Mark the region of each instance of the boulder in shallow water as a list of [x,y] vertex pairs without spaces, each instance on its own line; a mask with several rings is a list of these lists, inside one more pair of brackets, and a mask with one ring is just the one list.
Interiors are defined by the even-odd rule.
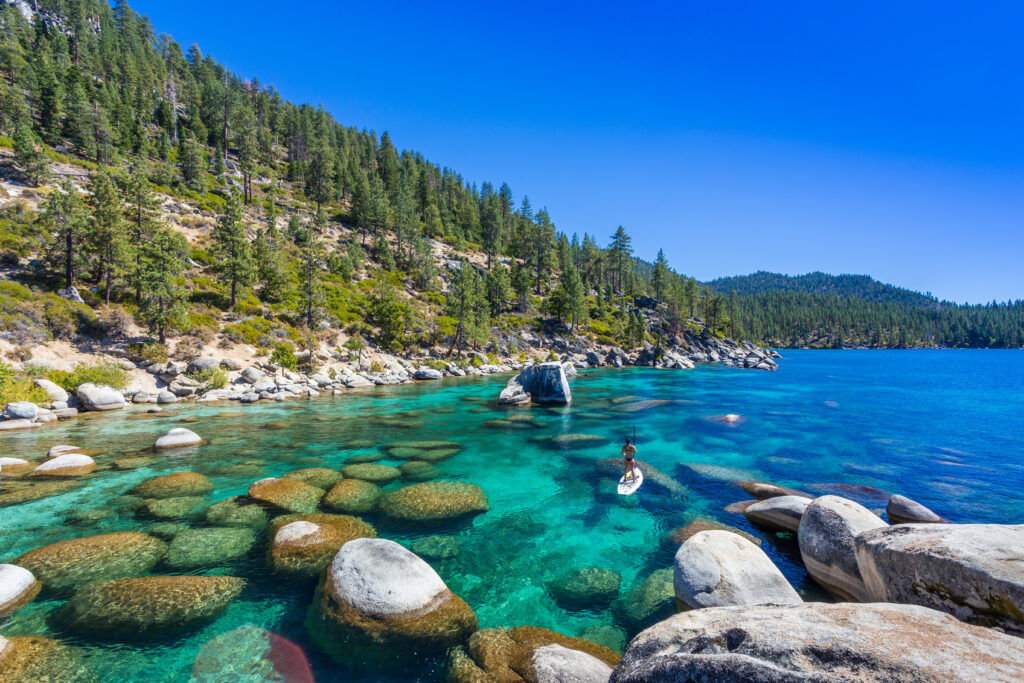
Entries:
[[33,501],[67,492],[78,487],[80,483],[71,479],[63,481],[50,481],[37,483],[27,487],[0,494],[0,508]]
[[35,463],[29,461],[21,458],[11,457],[0,457],[0,473],[10,474],[29,470],[35,467]]
[[84,666],[73,649],[53,639],[39,636],[12,636],[6,638],[0,635],[0,679],[6,683],[39,683],[49,681],[64,683],[96,683],[97,677]]
[[613,603],[613,611],[622,623],[632,630],[640,629],[673,614],[676,609],[673,580],[673,569],[667,568],[656,570]]
[[376,538],[376,532],[373,526],[355,517],[344,515],[313,514],[279,525],[275,524],[276,530],[273,537],[269,560],[275,572],[306,577],[315,577],[321,574],[344,544],[358,538]]
[[485,512],[490,509],[486,495],[480,487],[466,482],[448,481],[417,483],[385,494],[379,504],[380,510],[388,517],[397,520],[423,522],[448,520]]
[[862,577],[873,600],[916,604],[947,612],[962,620],[979,625],[999,627],[1010,633],[1024,636],[1024,529],[1024,525],[972,524],[902,524],[868,531],[856,537],[856,556]]
[[145,499],[136,510],[136,514],[140,516],[158,520],[180,520],[194,518],[202,514],[209,505],[204,498],[196,496],[181,496],[163,499]]
[[198,445],[203,442],[202,438],[194,432],[185,428],[173,428],[157,439],[154,445],[155,448],[160,450],[187,447]]
[[823,496],[814,500],[806,509],[799,526],[798,537],[801,556],[807,570],[816,581],[840,600],[868,602],[870,597],[861,577],[856,557],[854,540],[859,534],[872,529],[888,526],[880,518],[859,504],[837,496]]
[[245,528],[210,527],[184,530],[174,536],[164,561],[167,566],[175,570],[187,570],[223,564],[246,554],[257,541],[253,530]]
[[59,591],[112,578],[140,576],[150,571],[166,552],[166,544],[144,533],[131,531],[88,536],[49,544],[24,553],[15,560],[16,565],[29,569],[46,590]]
[[218,502],[210,506],[205,512],[205,520],[214,526],[249,528],[259,530],[265,528],[268,522],[268,516],[266,512],[259,504],[240,496],[236,496]]
[[300,481],[277,478],[266,478],[253,483],[248,490],[248,495],[255,499],[290,512],[299,513],[314,512],[325,493],[324,490]]
[[929,523],[943,523],[947,521],[925,506],[901,495],[895,494],[890,497],[886,510],[887,515],[890,524]]
[[0,619],[12,614],[31,602],[42,587],[30,571],[22,567],[11,564],[0,564]]
[[335,484],[327,493],[321,501],[324,507],[339,512],[355,514],[368,512],[374,509],[383,493],[378,485],[358,479],[343,479]]
[[803,601],[783,575],[762,550],[739,535],[726,531],[704,531],[693,536],[680,547],[674,558],[674,589],[676,598],[681,604],[694,609],[726,606],[772,604],[797,604]]
[[401,477],[401,473],[399,469],[395,467],[373,463],[356,464],[346,465],[340,470],[344,477],[348,478],[357,479],[378,484],[383,484],[397,479]]
[[241,592],[245,584],[243,579],[227,576],[150,576],[138,578],[125,578],[91,584],[80,589],[71,597],[59,614],[60,621],[71,631],[97,638],[112,639],[135,639],[152,637],[196,626],[213,618],[231,603]]
[[613,683],[660,683],[666,681],[728,681],[794,683],[799,682],[858,681],[881,683],[896,681],[1010,682],[1024,679],[1024,641],[997,632],[967,625],[939,612],[909,605],[809,603],[805,604],[708,608],[678,614],[646,630],[633,639],[612,676]]
[[810,499],[800,496],[780,496],[757,502],[746,507],[742,512],[752,523],[767,527],[797,533],[803,513],[811,503]]
[[80,403],[86,410],[95,411],[105,411],[125,408],[127,404],[121,392],[109,386],[90,383],[84,383],[76,389],[76,395]]
[[614,570],[598,567],[584,567],[572,570],[556,578],[547,585],[548,591],[558,604],[569,609],[581,609],[610,604],[618,595],[621,583],[621,575]]
[[760,546],[762,542],[758,537],[741,530],[708,518],[698,517],[685,526],[672,530],[667,536],[668,542],[676,546],[682,545],[691,537],[703,531],[710,531],[715,530],[732,532],[741,536],[756,545]]
[[439,477],[442,473],[432,464],[424,461],[414,460],[402,464],[399,468],[402,475],[406,480],[417,481],[425,481]]
[[313,683],[314,679],[310,665],[301,647],[297,644],[277,634],[254,625],[248,624],[216,636],[203,644],[192,665],[192,683],[226,683],[230,681],[258,683],[269,683],[279,681],[290,683]]
[[184,471],[186,472],[177,472],[148,479],[135,486],[129,493],[146,498],[159,499],[183,496],[200,496],[210,492],[214,489],[213,483],[205,476],[199,473]]
[[619,661],[619,654],[608,647],[582,638],[575,638],[542,628],[524,626],[511,629],[483,629],[472,634],[466,643],[450,650],[448,661],[448,680],[454,683],[478,683],[482,681],[523,681],[553,683],[594,683],[607,681],[612,667]]
[[326,468],[316,467],[296,470],[287,473],[281,476],[282,479],[287,479],[301,481],[326,491],[343,478],[342,474],[336,470]]
[[47,452],[47,458],[53,458],[70,453],[83,452],[82,448],[76,446],[65,444],[51,446]]
[[562,363],[555,361],[526,367],[515,377],[511,379],[499,398],[501,404],[541,403],[549,403],[568,404],[573,399]]
[[416,555],[429,559],[449,559],[458,555],[461,550],[462,544],[462,540],[456,536],[442,535],[435,535],[422,538],[413,543],[411,549]]
[[733,483],[741,488],[749,494],[760,500],[766,500],[774,497],[787,496],[793,495],[813,499],[813,495],[783,486],[763,482],[753,481],[735,481]]
[[451,592],[434,570],[423,560],[393,541],[365,538],[347,542],[333,559],[316,598],[316,617],[310,625],[310,635],[332,656],[347,664],[360,663],[376,668],[410,657],[420,658],[443,654],[446,649],[461,642],[478,627],[476,616],[463,600]]
[[74,477],[89,473],[96,469],[97,465],[95,461],[87,455],[80,453],[68,453],[47,460],[32,470],[28,475],[35,477]]
[[8,403],[5,410],[5,416],[9,419],[16,419],[35,420],[39,413],[39,407],[34,403],[27,401],[18,401]]

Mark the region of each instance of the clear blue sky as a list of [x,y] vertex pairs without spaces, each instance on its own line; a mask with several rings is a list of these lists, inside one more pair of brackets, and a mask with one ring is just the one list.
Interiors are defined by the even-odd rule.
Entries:
[[633,235],[636,254],[651,260],[662,246],[676,270],[704,279],[756,271],[859,273],[956,301],[1024,298],[1024,39],[1024,2],[766,2],[588,3],[213,2],[140,0],[132,5],[186,48],[193,42],[241,75],[272,83],[289,99],[322,104],[342,123],[390,132],[398,147],[414,149],[476,181],[508,182],[517,196],[549,209],[560,231],[596,234],[603,243],[620,223]]

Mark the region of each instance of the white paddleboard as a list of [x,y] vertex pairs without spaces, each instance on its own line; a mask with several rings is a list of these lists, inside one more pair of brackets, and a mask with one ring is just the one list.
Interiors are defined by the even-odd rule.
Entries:
[[620,478],[617,490],[618,494],[623,495],[631,495],[637,491],[643,483],[643,475],[639,467],[634,466],[631,477],[628,480],[626,477]]

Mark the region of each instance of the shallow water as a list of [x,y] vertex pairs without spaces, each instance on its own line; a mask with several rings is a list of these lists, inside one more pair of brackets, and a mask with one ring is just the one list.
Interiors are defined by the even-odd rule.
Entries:
[[[837,491],[873,508],[885,508],[885,491],[906,494],[956,522],[1017,522],[1024,497],[1024,353],[1018,351],[792,352],[774,373],[708,367],[689,372],[642,369],[588,371],[572,381],[572,407],[500,409],[494,400],[507,377],[448,380],[285,404],[176,405],[153,417],[135,408],[1,437],[4,455],[41,459],[49,446],[64,442],[99,450],[100,469],[73,492],[0,510],[0,562],[9,562],[27,550],[64,539],[119,530],[146,530],[153,525],[128,513],[91,520],[88,511],[111,509],[111,501],[148,477],[188,469],[208,475],[217,486],[208,503],[244,493],[251,481],[305,467],[341,467],[347,459],[379,452],[379,445],[404,440],[452,440],[465,446],[458,455],[435,464],[442,478],[476,483],[488,494],[491,510],[459,525],[398,527],[375,515],[365,515],[381,535],[409,546],[430,534],[456,535],[459,554],[431,563],[450,587],[476,611],[482,627],[534,625],[577,636],[592,626],[615,625],[620,639],[634,634],[611,607],[566,610],[551,598],[546,584],[572,568],[592,566],[619,571],[623,594],[655,570],[670,566],[674,551],[665,534],[699,516],[710,517],[752,533],[806,599],[825,599],[798,562],[793,538],[758,529],[722,508],[748,496],[730,482],[738,478],[761,479],[817,492]],[[241,596],[215,622],[177,637],[143,643],[103,643],[65,634],[51,617],[62,601],[44,597],[0,624],[2,635],[48,634],[80,647],[87,665],[108,681],[187,681],[198,649],[211,638],[248,623],[264,627],[303,645],[319,681],[359,680],[318,653],[305,632],[304,619],[314,591],[310,583],[277,578],[267,569],[264,543],[237,561],[193,572],[239,576],[250,581]],[[632,434],[635,425],[640,457],[667,475],[660,485],[650,474],[636,497],[616,496],[614,476],[599,474],[594,463],[617,455],[620,440]],[[151,464],[130,472],[104,468],[116,459],[151,455],[154,438],[174,426],[188,426],[208,441],[198,448],[155,455]],[[586,433],[607,438],[604,444],[552,442],[554,436]],[[437,662],[423,662],[422,679],[438,680]],[[712,418],[731,412],[744,418],[731,425]],[[503,421],[523,413],[536,417],[535,423]],[[376,446],[352,450],[345,446],[364,439]],[[200,418],[197,423],[180,425],[184,416]]]

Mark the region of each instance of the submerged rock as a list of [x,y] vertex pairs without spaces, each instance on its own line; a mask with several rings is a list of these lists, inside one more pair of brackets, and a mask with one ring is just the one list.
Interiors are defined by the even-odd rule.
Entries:
[[726,607],[695,610],[678,614],[646,630],[633,639],[610,679],[616,683],[659,683],[665,681],[768,681],[784,683],[803,681],[955,681],[966,683],[976,681],[1007,682],[1024,679],[1024,644],[1018,639],[993,631],[965,625],[939,612],[909,605],[804,603],[799,605]]
[[401,477],[401,473],[398,468],[390,466],[371,463],[345,465],[341,471],[345,478],[350,478],[357,479],[373,483],[381,484],[396,480]]
[[29,570],[13,564],[0,564],[0,619],[14,613],[31,602],[40,590],[41,585]]
[[185,428],[173,428],[157,439],[153,447],[160,450],[194,446],[200,444],[204,441],[194,432]]
[[426,481],[440,476],[441,472],[432,464],[424,461],[414,460],[403,464],[398,468],[405,479],[415,481]]
[[35,477],[73,477],[89,473],[96,469],[97,465],[95,461],[87,455],[80,453],[67,453],[47,460],[32,470],[28,475]]
[[856,537],[856,555],[859,569],[872,600],[917,604],[950,613],[962,620],[981,625],[998,627],[1010,633],[1024,635],[1024,529],[1024,525],[972,524],[902,524],[868,531]]
[[724,606],[774,604],[799,604],[802,600],[783,575],[762,550],[739,535],[726,531],[704,531],[693,536],[680,547],[674,558],[674,589],[676,598],[681,604],[693,609]]
[[763,526],[793,532],[798,531],[804,512],[811,503],[810,499],[800,496],[779,496],[756,502],[746,507],[741,511],[751,522]]
[[300,481],[277,478],[268,478],[253,483],[248,490],[248,495],[255,499],[290,512],[299,513],[314,512],[325,493],[324,490]]
[[608,439],[602,436],[589,434],[563,434],[551,438],[550,443],[557,447],[571,449],[577,449],[597,447],[608,443]]
[[614,570],[597,567],[585,567],[569,571],[549,583],[547,588],[552,597],[559,605],[571,609],[581,609],[610,604],[618,595],[622,577]]
[[715,530],[732,532],[741,536],[756,545],[760,546],[763,541],[749,533],[728,525],[720,523],[715,520],[702,517],[695,519],[685,526],[671,531],[667,536],[668,542],[677,546],[681,545],[694,535],[703,531],[710,531]]
[[343,479],[334,485],[323,498],[321,502],[324,507],[339,512],[356,514],[368,512],[376,508],[377,504],[383,493],[379,486],[372,483],[358,479]]
[[945,523],[944,519],[925,506],[901,495],[894,494],[890,498],[886,510],[887,515],[890,524],[929,523]]
[[208,504],[204,498],[195,496],[183,496],[163,499],[146,499],[136,510],[136,514],[141,516],[159,520],[177,520],[194,518],[203,513]]
[[[661,471],[648,462],[637,459],[634,464],[641,469],[644,476],[644,486],[652,485],[664,489],[674,496],[685,497],[689,492],[687,488],[670,476]],[[595,464],[595,468],[602,474],[615,477],[617,479],[621,477],[623,472],[623,458],[608,458],[600,460]]]
[[476,616],[463,600],[450,591],[434,570],[424,561],[395,542],[383,539],[357,539],[345,544],[333,559],[316,600],[316,618],[310,626],[310,635],[332,656],[348,664],[363,662],[370,666],[382,666],[411,657],[420,658],[441,654],[448,648],[461,642],[478,627]]
[[96,535],[62,541],[28,551],[15,560],[16,565],[29,569],[46,590],[61,591],[94,582],[114,578],[140,576],[149,572],[166,553],[167,544],[144,533],[131,531]]
[[324,490],[328,490],[336,483],[344,477],[341,473],[333,469],[316,467],[296,470],[287,473],[281,476],[281,479],[286,479],[300,481]]
[[420,556],[429,559],[449,559],[458,555],[462,546],[462,540],[455,536],[439,535],[423,537],[412,544],[411,551]]
[[256,539],[254,532],[246,528],[225,528],[211,527],[184,530],[175,535],[163,563],[172,569],[183,570],[218,565],[245,555],[255,543]]
[[195,626],[215,617],[240,594],[245,584],[243,579],[226,576],[189,576],[150,576],[139,578],[125,578],[91,584],[78,590],[71,598],[60,613],[61,622],[70,630],[93,637],[109,639],[131,639],[151,637]]
[[248,624],[219,635],[204,643],[194,661],[192,667],[193,683],[226,683],[230,681],[258,683],[282,681],[289,683],[313,683],[314,679],[310,665],[301,647],[295,643],[277,634],[254,625]]
[[768,483],[755,481],[735,481],[733,483],[741,488],[749,494],[760,500],[765,500],[776,497],[787,496],[798,496],[813,499],[813,495],[786,487]]
[[610,648],[582,638],[575,638],[542,628],[524,626],[511,629],[485,629],[474,632],[465,644],[452,649],[449,653],[448,668],[448,680],[454,683],[478,683],[482,681],[535,681],[547,683],[603,683],[608,680],[611,669],[619,660],[619,654]]
[[35,467],[35,463],[29,461],[21,458],[11,457],[0,457],[0,472],[8,475],[29,470]]
[[235,496],[211,505],[205,512],[205,520],[214,526],[249,528],[259,530],[265,528],[268,522],[268,515],[260,505],[240,496]]
[[151,499],[160,499],[187,496],[201,496],[212,491],[214,487],[212,482],[204,475],[193,472],[178,472],[148,479],[135,486],[129,493]]
[[802,559],[807,570],[815,580],[840,600],[867,602],[870,598],[858,568],[854,540],[860,533],[888,525],[870,511],[854,502],[835,496],[823,496],[814,500],[806,509],[799,526],[798,539]]
[[623,624],[633,630],[649,625],[674,613],[676,608],[673,578],[673,569],[666,568],[657,570],[636,585],[627,593],[614,602],[613,611]]
[[49,681],[63,683],[97,683],[98,678],[82,664],[74,650],[50,638],[38,636],[12,636],[6,638],[0,635],[0,679],[6,683],[40,683]]
[[486,511],[490,509],[486,495],[480,487],[469,483],[453,481],[440,481],[415,484],[387,493],[380,501],[379,508],[387,516],[393,519],[408,521],[436,521],[453,519]]
[[344,544],[358,538],[376,538],[376,532],[373,526],[355,517],[340,515],[313,514],[276,526],[270,553],[270,561],[274,570],[280,573],[309,577],[319,576]]

